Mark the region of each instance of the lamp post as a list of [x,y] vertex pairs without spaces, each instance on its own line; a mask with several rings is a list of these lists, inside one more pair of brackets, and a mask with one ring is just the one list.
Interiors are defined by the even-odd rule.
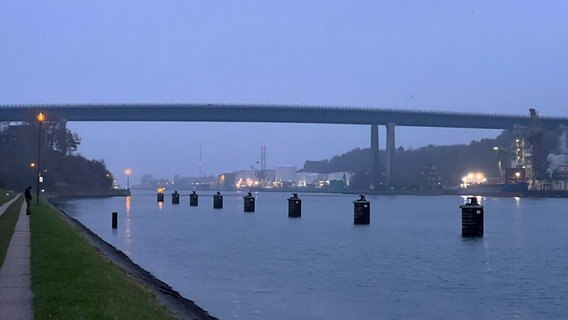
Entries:
[[36,165],[37,171],[36,192],[36,204],[39,205],[40,187],[40,180],[41,174],[40,167],[41,161],[40,163],[41,157],[41,142],[42,128],[42,124],[45,120],[45,116],[40,112],[37,116],[38,124],[39,122],[38,139],[38,150],[37,167]]
[[129,190],[129,178],[132,173],[132,169],[128,168],[124,170],[124,172],[127,178],[127,190]]

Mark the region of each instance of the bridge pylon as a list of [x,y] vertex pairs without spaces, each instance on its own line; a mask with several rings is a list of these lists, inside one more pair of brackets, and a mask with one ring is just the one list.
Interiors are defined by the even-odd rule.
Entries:
[[370,148],[371,154],[371,173],[370,180],[369,189],[374,190],[378,189],[379,183],[380,166],[379,159],[379,134],[378,125],[374,124],[375,125],[371,125],[371,144]]
[[390,188],[392,184],[392,174],[396,150],[395,141],[395,123],[389,122],[386,126],[386,147],[385,170],[385,182],[386,186]]

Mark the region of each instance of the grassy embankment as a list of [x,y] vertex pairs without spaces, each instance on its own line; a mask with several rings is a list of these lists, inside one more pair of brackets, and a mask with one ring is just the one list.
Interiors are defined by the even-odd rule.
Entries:
[[[20,199],[16,200],[4,213],[0,218],[0,266],[2,266],[5,258],[6,252],[8,248],[18,217],[23,200],[23,197],[20,197]],[[0,205],[3,204],[12,198],[14,194],[10,196],[6,196],[6,192],[4,190],[0,190],[1,197],[0,198]]]
[[54,208],[43,204],[38,207],[34,205],[31,217],[32,251],[31,265],[32,273],[33,309],[34,308],[35,319],[172,319],[168,312],[158,304],[149,290],[137,282],[116,266],[104,258],[79,234],[77,230],[66,222]]
[[0,205],[4,204],[6,202],[16,195],[15,193],[1,189],[0,190]]

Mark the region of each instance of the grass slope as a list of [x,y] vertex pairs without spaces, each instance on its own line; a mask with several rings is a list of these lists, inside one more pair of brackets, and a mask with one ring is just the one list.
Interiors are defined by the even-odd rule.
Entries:
[[32,207],[31,224],[32,240],[31,238],[32,254],[31,262],[32,278],[33,304],[35,319],[173,319],[165,309],[157,304],[153,295],[144,287],[102,256],[66,222],[62,218],[53,208],[43,205]]
[[2,266],[5,258],[6,252],[8,248],[19,214],[23,201],[23,197],[20,197],[20,199],[16,200],[4,213],[0,218],[0,266]]
[[0,189],[0,205],[4,204],[6,202],[16,195],[14,192],[9,191],[2,189]]

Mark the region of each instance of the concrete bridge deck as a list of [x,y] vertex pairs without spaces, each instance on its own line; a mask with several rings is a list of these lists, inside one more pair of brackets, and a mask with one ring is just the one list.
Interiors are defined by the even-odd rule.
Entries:
[[[395,126],[495,129],[512,129],[516,127],[532,127],[532,120],[529,115],[517,115],[494,113],[475,113],[370,108],[360,108],[333,106],[249,104],[216,104],[212,103],[172,104],[60,104],[38,105],[0,105],[0,121],[35,121],[37,115],[42,111],[48,120],[65,122],[70,121],[162,121],[231,122],[298,123],[371,125],[371,151],[372,159],[371,188],[375,188],[379,180],[379,161],[378,124],[387,126],[386,139],[385,181],[387,186],[391,184],[391,175],[395,151]],[[540,117],[538,125],[544,129],[556,129],[563,125],[568,125],[568,117]]]
[[[36,114],[43,112],[48,120],[85,121],[163,121],[234,122],[312,123],[331,124],[386,125],[392,122],[398,126],[498,129],[510,129],[516,126],[530,127],[532,121],[528,115],[519,115],[492,113],[476,113],[392,109],[343,107],[333,106],[241,104],[196,104],[59,104],[37,105],[0,105],[0,121],[35,121]],[[557,128],[562,124],[568,125],[568,117],[539,117],[540,125],[545,129]]]

